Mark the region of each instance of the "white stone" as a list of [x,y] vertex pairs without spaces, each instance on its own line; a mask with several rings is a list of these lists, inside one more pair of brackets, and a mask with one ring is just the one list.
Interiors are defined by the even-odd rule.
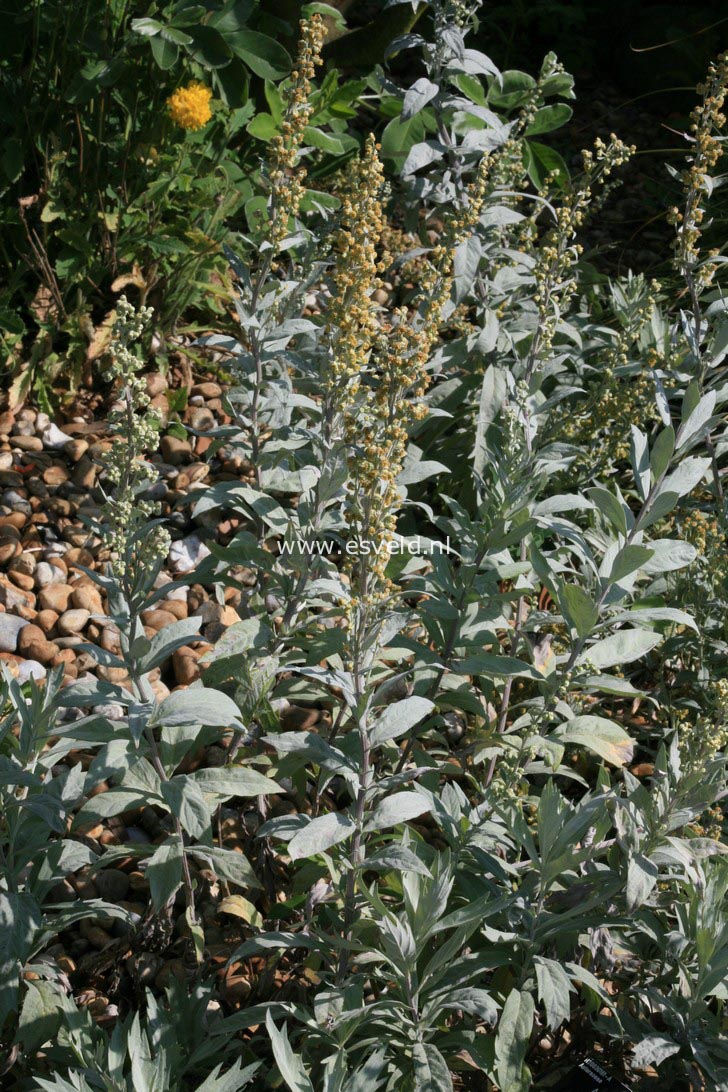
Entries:
[[73,439],[70,435],[66,434],[52,422],[42,433],[42,440],[45,447],[55,450],[62,450],[67,443]]
[[178,574],[188,573],[210,555],[210,551],[195,533],[171,544],[169,555],[169,564],[172,571]]

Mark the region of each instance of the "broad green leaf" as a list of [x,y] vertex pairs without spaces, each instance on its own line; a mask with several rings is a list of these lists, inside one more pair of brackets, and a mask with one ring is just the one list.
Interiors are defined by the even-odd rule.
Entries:
[[657,482],[667,470],[675,448],[675,432],[671,425],[659,432],[654,442],[650,456],[650,464],[653,478]]
[[448,1066],[443,1056],[433,1043],[418,1043],[414,1045],[413,1054],[414,1092],[452,1092],[453,1088],[452,1080]]
[[284,791],[275,781],[248,767],[238,766],[225,766],[223,767],[200,769],[187,776],[204,792],[227,797],[248,797],[280,793]]
[[633,755],[634,743],[624,728],[605,718],[594,715],[584,715],[573,718],[554,730],[552,737],[563,743],[583,746],[597,754],[612,765],[621,766],[630,761]]
[[232,725],[239,725],[239,711],[234,701],[220,691],[199,686],[173,692],[160,703],[153,716],[152,721],[155,725],[173,726],[191,724],[195,724],[228,727]]
[[500,1088],[505,1092],[528,1092],[531,1086],[530,1073],[524,1064],[534,1020],[534,1004],[530,994],[514,989],[508,995],[500,1019],[495,1044],[495,1063],[496,1073]]
[[247,858],[240,852],[217,847],[199,846],[189,846],[186,850],[187,854],[202,862],[203,866],[210,869],[221,879],[240,887],[251,889],[262,887]]
[[558,601],[563,615],[570,626],[580,638],[585,638],[590,634],[598,619],[598,611],[591,599],[578,585],[570,584],[559,584],[558,589]]
[[193,838],[201,840],[210,829],[211,813],[198,784],[185,775],[179,775],[162,784],[161,793],[172,813],[180,822],[185,831]]
[[545,1009],[548,1028],[553,1031],[569,1018],[571,1006],[570,1001],[570,993],[574,992],[574,988],[568,975],[561,963],[555,960],[540,956],[534,956],[539,998]]
[[411,696],[387,706],[371,727],[369,733],[371,745],[376,746],[388,740],[399,738],[425,718],[434,709],[434,703],[425,697]]
[[330,812],[330,813],[314,818],[293,837],[289,843],[288,852],[292,860],[313,856],[329,849],[334,845],[347,839],[352,835],[355,829],[355,825],[351,819],[342,813]]
[[35,898],[29,892],[8,892],[0,891],[0,1028],[4,1025],[7,1016],[16,1009],[16,1002],[20,979],[19,975],[20,969],[31,953],[33,944],[42,922],[40,909]]
[[246,28],[235,33],[226,35],[226,42],[236,55],[242,59],[254,73],[264,79],[279,80],[287,75],[291,68],[291,59],[288,53],[275,39],[263,34]]
[[537,109],[532,121],[525,130],[525,135],[528,137],[550,132],[566,124],[573,114],[573,110],[566,104],[554,104]]
[[416,855],[411,849],[401,845],[391,844],[381,848],[371,855],[367,857],[362,867],[368,870],[406,872],[410,871],[426,877],[431,877],[430,869]]
[[641,906],[649,897],[658,879],[659,871],[657,867],[651,860],[640,853],[635,853],[630,859],[628,864],[626,892],[628,909],[632,911]]
[[146,875],[149,882],[153,904],[156,910],[160,910],[179,888],[182,880],[183,847],[181,838],[177,835],[172,835],[159,845],[147,864]]
[[274,1022],[270,1011],[266,1015],[266,1027],[277,1067],[290,1092],[314,1092],[314,1088],[307,1075],[300,1056],[294,1053],[290,1044],[285,1024],[280,1031]]
[[653,556],[654,551],[651,547],[629,544],[621,548],[615,557],[608,575],[609,582],[617,583],[634,572],[644,568]]
[[408,821],[430,810],[430,805],[425,797],[415,792],[402,791],[387,797],[376,806],[365,828],[368,831],[380,831],[392,826]]
[[579,658],[579,664],[588,661],[599,670],[611,667],[630,663],[645,655],[663,640],[661,634],[642,629],[624,629],[600,640],[586,649]]
[[644,572],[650,574],[658,574],[675,571],[686,567],[693,563],[698,555],[696,548],[691,544],[682,540],[658,539],[651,542],[652,557],[642,566]]

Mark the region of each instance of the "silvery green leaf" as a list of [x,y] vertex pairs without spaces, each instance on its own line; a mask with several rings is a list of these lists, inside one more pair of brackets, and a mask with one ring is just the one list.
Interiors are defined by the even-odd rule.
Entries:
[[633,910],[642,905],[649,897],[658,879],[659,871],[657,867],[651,860],[640,853],[636,853],[629,859],[626,890],[628,910]]
[[688,456],[679,465],[664,481],[657,495],[668,494],[674,494],[681,497],[693,491],[702,480],[712,464],[710,458],[694,456]]
[[631,1061],[633,1068],[643,1071],[649,1067],[657,1067],[670,1057],[680,1052],[681,1046],[666,1035],[657,1032],[648,1035],[634,1046]]
[[653,372],[653,377],[655,384],[655,400],[658,411],[663,424],[667,427],[671,425],[671,417],[669,403],[663,384],[659,377]]
[[559,514],[567,511],[582,510],[591,510],[595,507],[594,502],[579,494],[556,494],[541,501],[532,508],[532,516],[537,517],[545,515]]
[[455,300],[459,303],[470,293],[476,280],[482,256],[482,245],[478,235],[471,235],[460,243],[456,249],[453,258],[453,275],[455,291]]
[[612,624],[628,623],[633,624],[643,621],[647,623],[660,622],[670,622],[682,626],[686,626],[698,633],[698,627],[693,617],[687,612],[677,608],[665,607],[639,607],[615,616],[610,620]]
[[486,431],[502,410],[507,394],[506,374],[502,369],[490,364],[486,369],[483,378],[480,395],[474,447],[474,470],[477,476],[482,476],[488,455],[485,440]]
[[148,652],[140,659],[139,670],[145,673],[151,671],[170,657],[174,651],[187,644],[192,639],[199,635],[200,618],[194,616],[174,622],[162,628],[150,639]]
[[439,1003],[439,1007],[443,1009],[455,1009],[470,1013],[479,1017],[491,1025],[495,1025],[498,1013],[498,1008],[489,993],[482,989],[474,987],[465,987],[446,994]]
[[175,726],[193,724],[227,727],[239,725],[239,711],[232,699],[218,690],[199,686],[173,692],[160,702],[151,720],[154,725]]
[[401,169],[402,177],[412,176],[419,170],[443,158],[446,149],[436,141],[428,140],[414,144],[407,155]]
[[587,637],[592,630],[598,619],[598,611],[591,599],[577,584],[559,584],[557,588],[559,605],[566,621],[581,639]]
[[410,871],[426,877],[431,877],[430,871],[411,849],[397,844],[390,844],[379,849],[374,853],[367,857],[362,867],[368,870],[385,871],[394,870],[400,872]]
[[34,897],[29,892],[12,892],[0,891],[0,1026],[4,1025],[7,1016],[16,1008],[20,968],[30,954],[36,935],[41,927],[42,921],[40,909]]
[[120,789],[131,791],[154,798],[159,798],[161,794],[161,777],[146,758],[140,758],[127,769],[122,779]]
[[654,550],[651,544],[647,546],[628,544],[621,548],[616,554],[606,577],[611,583],[617,583],[638,570],[646,571],[646,566],[654,556]]
[[314,1088],[307,1075],[300,1056],[295,1054],[291,1047],[285,1025],[280,1031],[274,1022],[272,1015],[269,1011],[266,1015],[266,1027],[277,1067],[290,1092],[314,1092]]
[[420,77],[405,93],[401,114],[402,120],[407,120],[413,117],[423,109],[440,92],[437,85],[425,77]]
[[377,746],[387,740],[399,738],[426,717],[434,707],[434,703],[429,699],[416,696],[412,696],[393,703],[386,707],[384,711],[371,726],[369,732],[370,741],[372,746]]
[[169,837],[159,845],[154,853],[147,863],[146,875],[149,882],[153,905],[159,911],[179,888],[182,881],[183,853],[182,839],[176,834]]
[[288,732],[264,737],[264,742],[275,748],[279,754],[295,754],[304,762],[312,762],[333,773],[337,773],[358,784],[358,778],[353,762],[338,749],[331,746],[315,732],[299,731],[301,732]]
[[85,803],[78,812],[73,823],[74,829],[93,826],[101,819],[117,815],[123,812],[138,809],[144,806],[147,801],[146,796],[142,795],[137,791],[116,789],[112,789],[106,792],[98,794]]
[[653,555],[641,568],[646,574],[657,574],[674,571],[684,568],[693,563],[697,556],[697,551],[693,545],[685,541],[668,539],[652,540],[649,545]]
[[280,793],[284,791],[275,781],[248,767],[229,765],[221,767],[199,769],[188,775],[203,792],[219,795],[227,798],[255,796]]
[[483,675],[498,678],[523,677],[540,680],[541,676],[531,665],[515,657],[495,655],[487,653],[482,653],[477,655],[468,657],[453,664],[453,669],[460,673],[468,675]]
[[571,1009],[570,994],[575,990],[568,975],[562,964],[555,960],[540,956],[534,956],[538,989],[538,996],[545,1009],[547,1026],[550,1030],[554,1030],[569,1018]]
[[588,495],[602,514],[620,534],[626,535],[628,531],[628,519],[625,507],[613,493],[603,487],[593,487],[586,491]]
[[675,450],[675,435],[674,430],[671,425],[662,430],[655,439],[650,455],[650,462],[653,479],[657,482],[666,471]]
[[634,748],[634,743],[626,731],[619,725],[603,717],[592,715],[583,715],[572,718],[552,731],[551,736],[562,743],[583,746],[598,755],[611,765],[622,766],[631,760]]
[[432,1043],[416,1043],[413,1049],[414,1092],[452,1092],[453,1088],[452,1078],[446,1061],[436,1046]]
[[577,662],[581,663],[587,660],[597,668],[601,669],[633,662],[645,655],[662,640],[662,635],[641,629],[629,629],[619,631],[598,641],[584,651]]
[[495,1044],[495,1069],[500,1088],[509,1092],[527,1092],[530,1088],[530,1074],[525,1064],[525,1059],[533,1026],[534,1004],[530,994],[513,988],[506,999],[498,1026]]
[[195,839],[202,839],[210,829],[211,813],[199,786],[186,775],[178,775],[161,785],[161,794],[173,814],[180,822],[185,831]]
[[355,825],[349,817],[340,812],[331,812],[313,819],[294,835],[289,843],[288,852],[292,861],[316,855],[347,839],[354,833]]
[[425,797],[416,792],[403,791],[387,797],[376,806],[366,825],[365,830],[374,832],[383,830],[395,825],[406,822],[430,810],[430,805]]
[[199,845],[186,847],[187,854],[202,862],[204,866],[211,869],[220,879],[243,888],[252,889],[259,889],[261,885],[247,858],[241,853],[215,846],[211,847]]
[[641,499],[646,501],[651,485],[650,473],[649,452],[647,436],[636,426],[631,425],[631,460],[636,486]]
[[462,65],[464,72],[470,75],[483,75],[500,77],[500,73],[497,67],[491,60],[491,59],[481,52],[470,48],[465,48],[462,59]]

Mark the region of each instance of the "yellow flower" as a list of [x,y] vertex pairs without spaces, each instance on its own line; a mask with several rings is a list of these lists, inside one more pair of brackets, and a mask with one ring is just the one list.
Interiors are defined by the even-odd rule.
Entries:
[[212,93],[210,89],[198,81],[192,81],[185,87],[178,88],[169,98],[167,102],[172,120],[184,129],[192,131],[200,129],[211,119],[212,113],[210,107]]

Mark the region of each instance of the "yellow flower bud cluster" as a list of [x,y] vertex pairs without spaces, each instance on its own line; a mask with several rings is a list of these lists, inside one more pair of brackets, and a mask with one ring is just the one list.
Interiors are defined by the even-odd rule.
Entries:
[[[627,146],[612,133],[608,144],[596,138],[593,151],[587,149],[582,153],[584,178],[565,198],[555,214],[556,222],[538,249],[534,272],[536,287],[533,298],[538,310],[538,334],[534,341],[531,353],[533,360],[547,357],[551,349],[560,317],[576,291],[576,280],[571,273],[582,252],[582,247],[576,243],[577,233],[584,223],[588,211],[603,201],[607,190],[606,181],[615,169],[625,163],[637,149]],[[599,197],[594,191],[598,183],[601,191]]]
[[[728,88],[728,53],[724,53],[710,67],[706,83],[697,88],[703,99],[691,114],[691,131],[693,135],[693,153],[682,176],[685,198],[683,209],[672,208],[667,219],[676,226],[675,263],[682,274],[698,291],[712,282],[717,266],[711,261],[700,262],[700,248],[701,228],[705,215],[704,200],[710,193],[709,175],[723,153],[722,139],[718,135],[725,125],[723,109]],[[709,257],[717,257],[718,251],[711,251]]]
[[641,351],[640,341],[651,320],[658,303],[661,286],[654,280],[645,291],[638,283],[633,298],[623,300],[622,327],[604,357],[604,365],[597,379],[587,385],[585,396],[563,408],[558,424],[558,437],[579,446],[582,450],[571,466],[571,473],[575,470],[589,474],[613,472],[615,464],[629,458],[631,424],[647,429],[659,417],[654,395],[654,383],[649,372],[661,363],[657,350],[649,349],[646,355],[646,367],[638,375],[618,376],[615,371],[630,364]]
[[[359,611],[366,611],[389,598],[392,590],[385,574],[400,501],[397,480],[403,466],[408,442],[408,425],[427,414],[422,400],[429,383],[427,364],[440,327],[441,312],[451,292],[453,251],[471,233],[478,219],[486,192],[488,160],[484,159],[468,192],[465,205],[444,227],[440,241],[433,247],[422,270],[418,306],[412,311],[400,306],[379,329],[372,322],[371,293],[378,284],[376,252],[372,235],[353,244],[361,226],[343,241],[343,254],[354,261],[351,272],[366,270],[370,278],[367,287],[352,285],[341,270],[337,283],[356,304],[356,322],[345,321],[346,342],[335,342],[337,392],[344,388],[345,435],[349,452],[350,485],[345,516],[352,534],[371,545],[371,552],[357,556],[348,564],[351,587],[355,594],[348,606],[349,623]],[[381,210],[377,210],[371,182],[382,179],[372,144],[368,144],[362,161],[360,190],[353,207],[343,206],[348,217],[363,201],[380,232],[383,222]],[[341,318],[342,304],[334,303],[331,312]]]
[[141,527],[157,513],[159,507],[151,501],[140,499],[137,494],[150,479],[150,467],[144,460],[145,452],[157,447],[159,416],[148,409],[150,401],[141,371],[144,363],[135,355],[132,347],[140,338],[152,315],[151,308],[141,307],[137,312],[123,295],[117,305],[110,347],[111,362],[108,371],[109,378],[121,382],[120,407],[111,411],[108,417],[110,429],[114,441],[111,447],[102,457],[105,479],[115,488],[105,494],[104,507],[106,545],[110,551],[112,569],[120,579],[133,582],[135,568],[140,571],[168,553],[170,541],[167,530],[156,526],[145,537],[138,534]]
[[321,50],[325,36],[325,26],[321,15],[315,14],[301,21],[299,43],[295,66],[282,93],[285,104],[284,116],[279,132],[270,142],[268,181],[270,188],[267,240],[276,248],[287,235],[289,220],[298,214],[305,187],[306,170],[297,162],[313,109],[310,99],[315,71],[322,64]]
[[380,287],[379,274],[382,270],[379,248],[385,222],[381,201],[384,184],[384,173],[374,136],[370,135],[365,144],[362,155],[350,163],[343,185],[338,229],[334,244],[336,256],[331,282],[331,303],[327,312],[327,325],[329,332],[328,384],[340,412],[354,400],[368,364],[373,344],[379,333],[376,304],[372,294]]
[[212,91],[199,81],[192,81],[185,87],[178,88],[168,99],[167,103],[171,119],[182,128],[189,131],[195,131],[203,128],[212,117],[210,105],[212,97]]

